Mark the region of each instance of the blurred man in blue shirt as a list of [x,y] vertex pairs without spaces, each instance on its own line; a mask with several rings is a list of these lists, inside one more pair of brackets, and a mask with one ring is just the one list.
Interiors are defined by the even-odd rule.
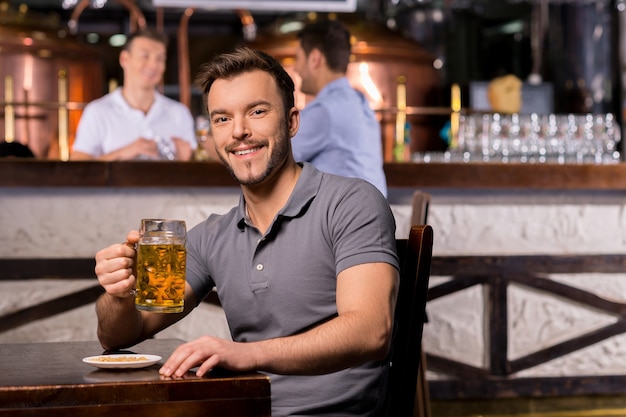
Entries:
[[322,171],[343,176],[362,178],[376,186],[386,198],[387,188],[383,165],[382,143],[380,125],[365,96],[349,84],[346,74],[351,52],[350,35],[348,30],[341,22],[334,20],[323,20],[309,24],[299,32],[298,37],[300,42],[296,52],[295,70],[301,78],[301,93],[316,96],[301,112],[300,130],[292,140],[293,153],[296,161],[308,161]]

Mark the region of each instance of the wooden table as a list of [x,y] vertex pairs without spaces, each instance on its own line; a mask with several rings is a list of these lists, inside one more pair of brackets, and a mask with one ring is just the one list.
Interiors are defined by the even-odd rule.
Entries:
[[107,416],[160,417],[191,416],[271,416],[270,378],[257,373],[235,374],[224,371],[212,372],[209,376],[201,378],[189,373],[182,379],[165,379],[158,374],[159,367],[181,341],[173,339],[152,339],[137,345],[129,350],[135,353],[159,355],[163,358],[160,362],[147,368],[133,369],[99,369],[82,362],[82,358],[102,354],[102,348],[97,341],[11,344],[0,344],[0,416],[45,416],[49,417],[84,416],[94,417]]

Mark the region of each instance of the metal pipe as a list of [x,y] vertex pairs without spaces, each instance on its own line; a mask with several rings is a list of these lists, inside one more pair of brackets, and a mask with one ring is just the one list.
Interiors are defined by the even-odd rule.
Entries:
[[178,30],[178,61],[179,83],[179,101],[190,109],[191,109],[191,82],[189,58],[188,31],[188,23],[195,10],[194,8],[186,8],[181,18]]
[[394,155],[396,161],[405,161],[404,157],[406,152],[406,115],[406,105],[407,101],[406,86],[407,78],[403,75],[397,77],[397,107],[398,111],[396,115],[396,129]]
[[68,93],[67,72],[65,68],[61,68],[58,73],[58,100],[61,105],[58,110],[58,124],[59,134],[58,138],[60,159],[63,161],[69,161],[69,129],[68,110],[64,105],[68,100]]
[[244,9],[236,9],[236,12],[242,24],[243,28],[243,34],[244,40],[249,41],[253,41],[256,39],[257,31],[257,27],[253,17],[249,11]]
[[115,0],[123,5],[130,11],[131,17],[131,32],[136,31],[139,27],[139,29],[143,29],[147,26],[145,17],[144,16],[140,9],[133,0]]
[[451,136],[450,143],[450,148],[455,149],[458,145],[458,134],[460,121],[461,103],[461,90],[459,84],[453,84],[451,88],[451,106],[450,135]]
[[542,80],[543,50],[543,42],[544,42],[548,25],[549,13],[548,0],[540,0],[533,8],[532,12],[531,29],[531,39],[532,69],[528,79],[531,84],[540,84]]
[[68,21],[67,25],[70,31],[70,33],[75,35],[77,33],[78,25],[78,20],[83,11],[89,6],[89,0],[81,0],[76,6],[72,12],[70,19]]
[[156,10],[156,27],[157,31],[162,32],[164,31],[164,11],[163,7],[158,7]]
[[[189,20],[196,10],[193,8],[187,8],[182,14],[177,34],[178,48],[179,97],[179,101],[191,109],[191,84],[188,32]],[[252,41],[256,38],[257,30],[256,24],[252,15],[248,10],[241,9],[237,9],[236,12],[243,26],[243,36],[246,41]]]
[[[143,30],[146,26],[146,20],[140,8],[135,3],[133,0],[115,0],[124,6],[130,13],[130,32],[134,32],[138,28]],[[75,35],[78,30],[78,19],[83,12],[90,4],[89,0],[83,0],[76,5],[68,22],[67,25],[71,33]]]
[[7,75],[4,79],[5,107],[4,111],[5,113],[5,136],[4,138],[5,142],[10,143],[14,141],[15,137],[14,128],[15,130],[15,120],[13,102],[13,79],[11,75]]

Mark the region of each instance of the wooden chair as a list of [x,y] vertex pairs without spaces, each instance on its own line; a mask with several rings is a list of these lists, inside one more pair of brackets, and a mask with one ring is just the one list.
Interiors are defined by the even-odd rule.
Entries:
[[[426,355],[422,348],[421,353],[421,360],[418,375],[414,417],[431,417],[430,396],[428,382],[426,376],[427,365],[426,360]],[[412,206],[411,225],[420,225],[427,224],[428,215],[431,199],[431,195],[423,191],[417,190],[412,194]]]
[[428,214],[431,198],[431,194],[418,190],[413,193],[412,198],[412,206],[411,225],[420,225],[427,224]]
[[400,284],[398,298],[395,313],[395,331],[390,358],[391,367],[387,386],[385,416],[390,417],[413,417],[415,410],[416,393],[421,354],[421,340],[423,328],[432,255],[433,237],[432,227],[428,225],[412,226],[408,239],[397,239],[397,246],[400,259]]

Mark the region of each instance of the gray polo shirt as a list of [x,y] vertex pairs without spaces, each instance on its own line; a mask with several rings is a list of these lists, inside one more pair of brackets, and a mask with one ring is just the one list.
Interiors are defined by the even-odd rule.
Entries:
[[[226,315],[233,339],[240,342],[255,341],[297,334],[336,316],[336,276],[342,270],[362,263],[385,262],[398,267],[398,259],[395,250],[395,221],[387,201],[378,190],[367,181],[322,173],[308,163],[304,163],[301,175],[291,196],[264,236],[246,220],[243,196],[238,207],[223,215],[213,215],[189,231],[188,244],[187,278],[198,300],[202,300],[215,285]],[[377,405],[378,398],[382,398],[384,362],[372,362],[331,374],[316,376],[287,376],[271,374],[272,388],[272,415],[370,415]]]

